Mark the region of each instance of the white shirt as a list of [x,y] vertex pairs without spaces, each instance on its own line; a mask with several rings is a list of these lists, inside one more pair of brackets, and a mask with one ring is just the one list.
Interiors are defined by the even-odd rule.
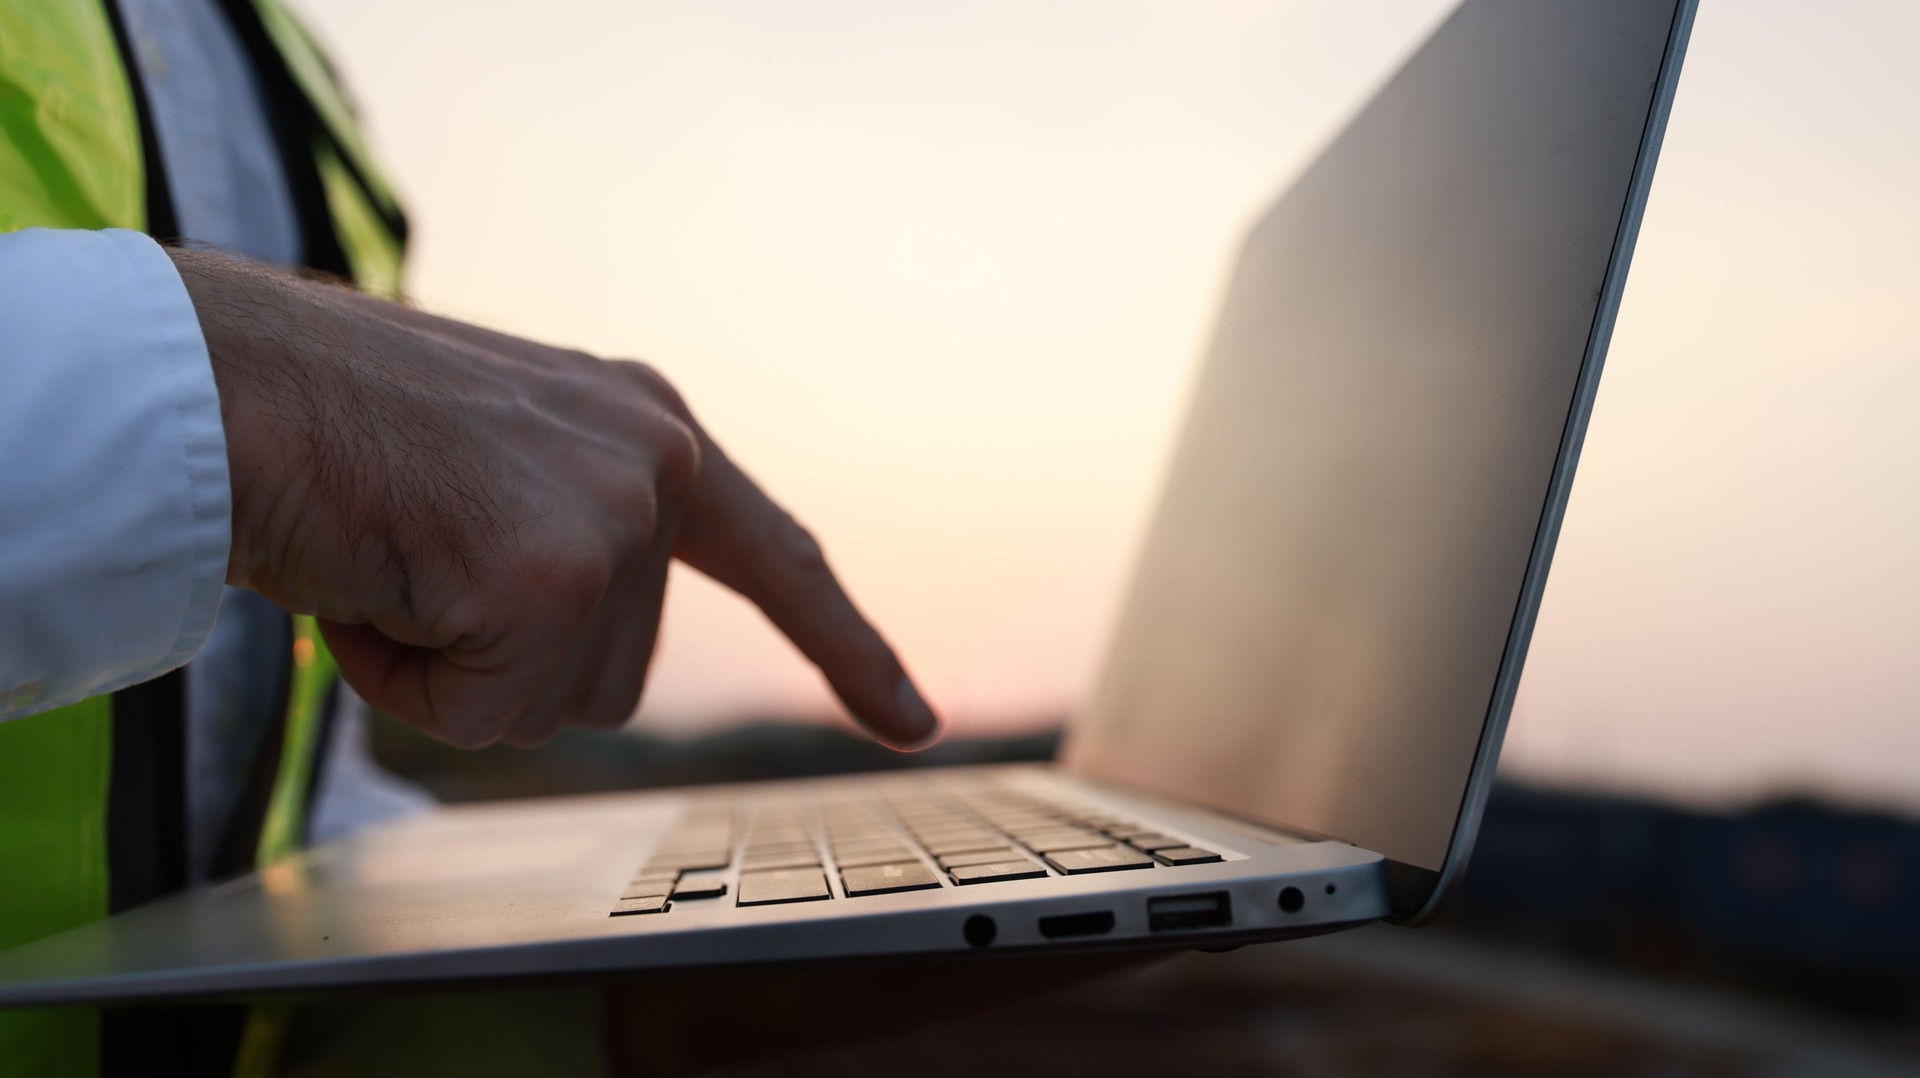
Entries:
[[136,233],[28,230],[0,237],[0,497],[0,719],[32,714],[141,682],[179,666],[199,650],[212,629],[226,571],[231,529],[230,489],[223,427],[208,355],[191,302],[168,256],[150,240]]
[[[0,721],[46,710],[156,677],[200,655],[188,670],[189,855],[195,877],[204,874],[245,785],[247,765],[279,706],[272,691],[277,615],[256,594],[223,588],[231,529],[230,484],[217,392],[197,317],[169,257],[137,233],[29,230],[0,236],[0,315],[5,351],[0,366]],[[301,251],[298,215],[277,151],[257,78],[231,25],[212,0],[119,0],[135,71],[142,81],[180,232],[268,263],[295,264]],[[318,839],[422,806],[424,796],[378,771],[365,754],[365,705],[345,691],[312,822]]]

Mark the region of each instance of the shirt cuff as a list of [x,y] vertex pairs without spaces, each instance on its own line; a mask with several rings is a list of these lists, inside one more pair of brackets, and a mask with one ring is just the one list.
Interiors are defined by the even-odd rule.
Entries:
[[0,235],[0,325],[5,327],[7,353],[0,365],[0,585],[0,720],[32,714],[145,681],[186,663],[211,631],[226,572],[231,532],[231,495],[218,392],[195,310],[169,256],[150,238],[132,231],[33,230]]

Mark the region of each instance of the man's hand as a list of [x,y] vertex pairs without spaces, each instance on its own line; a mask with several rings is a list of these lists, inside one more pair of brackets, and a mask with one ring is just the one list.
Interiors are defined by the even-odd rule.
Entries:
[[297,612],[315,614],[348,682],[373,705],[456,745],[539,744],[566,723],[613,728],[636,708],[656,639],[669,562],[676,557],[752,600],[820,669],[856,719],[896,748],[919,747],[937,735],[938,723],[891,650],[841,589],[812,537],[721,452],[668,383],[651,368],[538,345],[201,251],[172,251],[200,318],[222,400],[233,491],[233,540],[228,579]]

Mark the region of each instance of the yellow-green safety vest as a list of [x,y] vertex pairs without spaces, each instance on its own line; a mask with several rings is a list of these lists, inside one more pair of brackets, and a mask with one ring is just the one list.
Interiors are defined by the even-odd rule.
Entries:
[[[148,230],[149,176],[131,71],[118,42],[108,0],[0,0],[0,233],[31,227]],[[113,760],[113,698],[101,697],[0,725],[0,951],[106,916],[109,901],[108,802]],[[370,156],[332,69],[311,37],[276,0],[239,0],[284,69],[283,80],[299,98],[324,211],[344,267],[360,288],[378,294],[398,293],[406,230],[398,204]],[[299,848],[323,706],[338,672],[311,618],[296,618],[288,693],[277,768],[255,854],[262,866]],[[95,1074],[98,1065],[99,1017],[89,1009],[0,1012],[0,1077]],[[271,1054],[251,1027],[243,1054]]]

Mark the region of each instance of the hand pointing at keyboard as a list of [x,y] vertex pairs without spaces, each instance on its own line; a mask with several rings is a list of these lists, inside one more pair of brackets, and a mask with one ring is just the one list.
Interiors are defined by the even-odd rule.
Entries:
[[856,720],[895,748],[916,748],[936,738],[939,724],[892,650],[842,590],[814,538],[725,455],[662,376],[647,366],[553,348],[202,252],[172,252],[201,320],[221,396],[233,491],[233,533],[228,578],[292,610],[316,614],[346,680],[373,705],[456,745],[539,744],[566,724],[611,728],[625,722],[637,706],[656,639],[669,564],[675,557],[750,599],[821,671]]

